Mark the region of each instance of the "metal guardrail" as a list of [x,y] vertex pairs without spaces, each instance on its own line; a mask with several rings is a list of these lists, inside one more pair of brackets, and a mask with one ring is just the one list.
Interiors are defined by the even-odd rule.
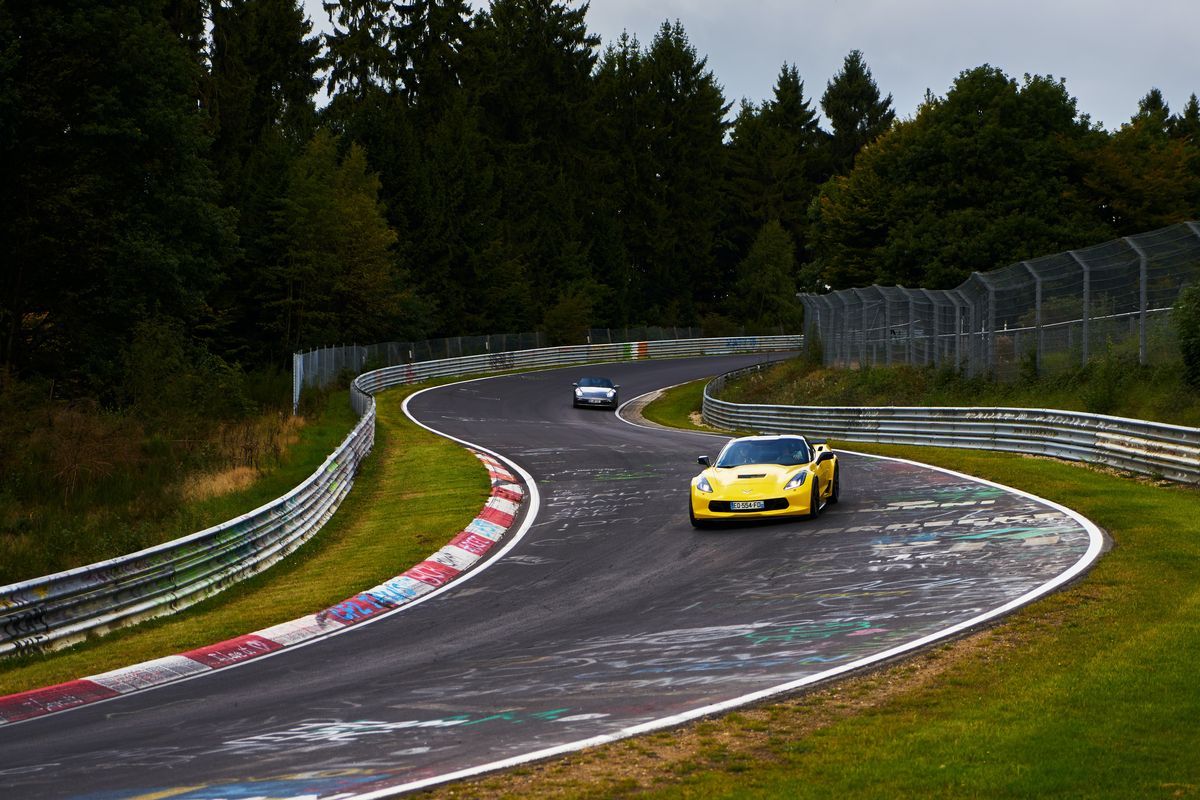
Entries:
[[287,494],[251,512],[208,529],[128,555],[47,576],[0,587],[0,654],[54,650],[81,641],[89,636],[173,612],[196,603],[245,578],[255,575],[285,557],[314,535],[334,513],[352,485],[360,461],[369,453],[375,438],[373,407],[315,473]]
[[355,380],[352,389],[352,404],[360,414],[368,407],[370,395],[383,389],[433,378],[530,368],[539,368],[596,362],[760,352],[777,352],[801,349],[804,337],[794,336],[746,336],[566,346],[519,351],[502,352],[391,366],[365,373]]
[[710,424],[727,429],[766,432],[793,433],[855,441],[996,450],[1041,455],[1108,466],[1185,483],[1200,483],[1200,429],[1090,413],[1043,409],[962,407],[834,407],[739,404],[717,398],[728,381],[762,369],[760,365],[719,376],[706,386],[702,403],[703,419]]
[[310,539],[334,513],[350,489],[360,463],[374,445],[376,390],[437,377],[601,361],[795,350],[803,346],[800,335],[641,342],[549,348],[455,358],[396,366],[365,373],[356,379],[351,392],[354,409],[362,416],[354,429],[316,472],[286,495],[240,517],[205,530],[125,556],[79,568],[0,587],[0,655],[58,649],[100,633],[178,611],[270,566]]

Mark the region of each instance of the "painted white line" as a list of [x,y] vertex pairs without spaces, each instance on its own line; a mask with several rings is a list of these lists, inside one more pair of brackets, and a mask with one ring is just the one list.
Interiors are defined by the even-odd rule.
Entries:
[[[1089,533],[1088,550],[1066,571],[1028,592],[992,610],[912,641],[819,673],[717,703],[621,729],[615,732],[564,744],[430,778],[367,793],[347,796],[347,800],[375,800],[439,784],[478,776],[485,773],[553,757],[634,736],[716,714],[825,681],[911,652],[1002,616],[1047,594],[1085,572],[1103,552],[1105,536],[1098,526],[1074,510],[1028,492],[948,469],[910,460],[849,451],[841,451],[856,455],[908,464],[994,487],[1042,503],[1073,518]],[[619,408],[616,415],[628,424],[652,430],[664,430],[636,423],[621,417]],[[680,433],[694,433],[707,436],[730,437],[696,431],[668,429]]]

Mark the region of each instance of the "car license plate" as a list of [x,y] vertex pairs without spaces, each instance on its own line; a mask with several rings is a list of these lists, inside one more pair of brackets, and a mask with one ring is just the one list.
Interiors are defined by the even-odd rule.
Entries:
[[590,399],[589,402],[595,404],[602,404],[606,402],[606,400],[602,399]]
[[730,506],[731,510],[735,511],[748,510],[762,510],[765,506],[765,502],[761,500],[754,501],[731,501]]

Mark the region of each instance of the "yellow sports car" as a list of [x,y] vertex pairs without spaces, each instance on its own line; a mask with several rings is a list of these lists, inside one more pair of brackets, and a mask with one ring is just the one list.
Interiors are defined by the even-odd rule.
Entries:
[[713,464],[707,455],[699,457],[698,462],[706,468],[691,481],[689,515],[693,527],[701,528],[718,521],[791,517],[817,517],[826,504],[837,503],[839,495],[839,470],[837,455],[824,442],[812,445],[801,435],[765,435],[732,439],[722,450]]

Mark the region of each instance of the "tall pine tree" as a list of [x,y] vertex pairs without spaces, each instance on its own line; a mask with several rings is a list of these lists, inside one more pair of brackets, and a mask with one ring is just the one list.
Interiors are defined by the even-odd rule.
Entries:
[[862,148],[880,136],[895,120],[891,94],[882,97],[861,52],[855,49],[845,57],[842,68],[829,82],[821,101],[821,106],[832,127],[832,137],[830,141],[830,165],[835,172],[842,175],[849,171]]
[[644,256],[639,259],[640,295],[643,299],[642,317],[670,325],[696,323],[702,305],[717,302],[728,287],[728,277],[717,272],[714,259],[721,208],[726,103],[720,85],[690,41],[681,23],[663,22],[645,57],[650,99],[646,121],[654,173],[648,185],[651,201],[663,210],[662,223],[651,230]]
[[1,359],[22,372],[56,376],[65,392],[95,392],[110,397],[121,378],[121,358],[139,321],[162,315],[192,324],[204,314],[206,295],[220,281],[233,244],[232,215],[218,206],[218,188],[205,157],[209,145],[197,101],[202,76],[187,38],[171,28],[159,0],[130,0],[106,4],[78,0],[60,3],[4,3],[0,7],[0,87],[4,87],[5,134],[0,140],[0,236],[5,254]]

